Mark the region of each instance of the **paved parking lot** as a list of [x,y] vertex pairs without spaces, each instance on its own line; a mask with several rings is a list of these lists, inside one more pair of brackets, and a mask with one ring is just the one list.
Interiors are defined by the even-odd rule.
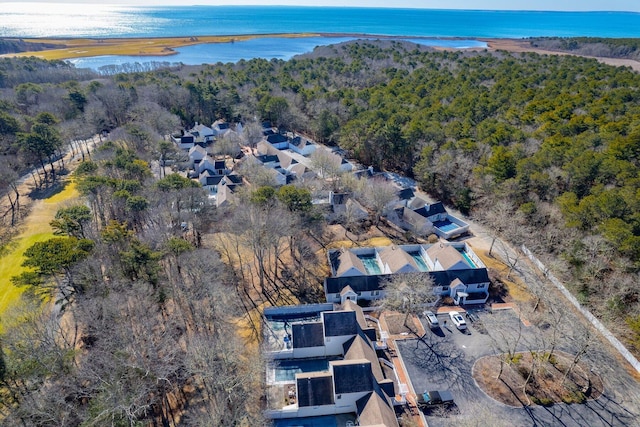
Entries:
[[[456,329],[446,314],[438,315],[441,327],[431,330],[423,318],[426,333],[421,339],[411,339],[395,342],[416,394],[426,390],[451,390],[457,403],[450,412],[436,410],[425,415],[430,427],[447,426],[590,426],[640,426],[640,385],[611,355],[605,347],[593,349],[585,359],[595,366],[605,384],[605,394],[598,399],[581,405],[556,404],[548,408],[536,406],[524,408],[512,408],[492,399],[477,387],[471,373],[475,361],[482,356],[498,353],[498,349],[505,341],[521,334],[519,350],[530,348],[538,342],[543,332],[535,326],[524,326],[512,309],[491,313],[485,311],[473,312],[477,321],[473,322],[468,321],[468,329],[466,333]],[[571,352],[567,346],[563,350]]]

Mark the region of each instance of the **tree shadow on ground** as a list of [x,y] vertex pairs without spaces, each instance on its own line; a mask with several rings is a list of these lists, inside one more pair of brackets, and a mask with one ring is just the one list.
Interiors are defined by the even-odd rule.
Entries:
[[47,186],[33,190],[27,195],[33,200],[41,200],[49,198],[57,194],[62,192],[68,184],[68,181],[57,181]]

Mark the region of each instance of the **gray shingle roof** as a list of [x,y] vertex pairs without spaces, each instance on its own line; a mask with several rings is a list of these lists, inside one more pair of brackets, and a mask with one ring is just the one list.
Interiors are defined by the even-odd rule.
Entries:
[[315,323],[293,324],[292,327],[293,348],[297,348],[318,347],[324,345],[323,332],[323,324],[320,322],[313,322]]
[[415,212],[425,217],[429,217],[437,214],[446,213],[446,210],[442,202],[437,202],[432,204],[428,204],[420,208],[415,210]]
[[[381,290],[380,279],[390,275],[377,275],[373,276],[361,276],[345,277],[325,278],[325,293],[339,293],[345,286],[349,285],[356,292],[366,292],[370,291]],[[489,283],[489,278],[486,268],[474,269],[470,269],[463,270],[435,271],[428,272],[434,280],[436,286],[448,286],[454,279],[458,278],[466,284],[483,283]]]
[[330,405],[334,403],[333,383],[331,374],[324,373],[320,375],[316,374],[297,374],[296,376],[298,405],[301,407],[326,405]]
[[335,388],[335,394],[373,391],[374,387],[374,377],[371,368],[371,363],[365,359],[359,359],[357,360],[347,360],[330,362],[333,369]]
[[351,311],[345,312],[327,312],[323,314],[324,324],[325,336],[329,337],[334,336],[341,336],[356,335],[358,332],[358,325],[355,312]]
[[394,409],[389,404],[388,400],[383,396],[378,393],[374,392],[361,398],[356,402],[356,406],[360,425],[366,426],[371,425],[382,425],[388,427],[393,427],[398,426],[398,422],[396,418]]
[[256,159],[263,163],[279,162],[279,159],[277,155],[259,155],[261,156],[256,156]]
[[267,136],[267,141],[272,144],[280,143],[289,141],[287,137],[281,134],[273,134]]

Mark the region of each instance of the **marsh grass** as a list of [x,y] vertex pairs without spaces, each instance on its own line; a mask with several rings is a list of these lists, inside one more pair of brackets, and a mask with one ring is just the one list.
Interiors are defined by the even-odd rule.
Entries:
[[116,38],[94,39],[85,38],[55,39],[22,39],[26,42],[52,44],[60,47],[45,50],[22,52],[14,56],[35,56],[43,59],[54,60],[110,55],[147,56],[168,56],[178,53],[173,49],[197,44],[212,43],[227,43],[268,37],[287,38],[296,38],[317,37],[321,34],[313,33],[299,33],[297,34],[271,34],[249,35],[209,36],[161,38]]

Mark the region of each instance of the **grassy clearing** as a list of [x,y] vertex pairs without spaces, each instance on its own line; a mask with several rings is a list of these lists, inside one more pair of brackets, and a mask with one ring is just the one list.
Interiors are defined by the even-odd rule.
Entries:
[[162,38],[116,38],[94,39],[81,38],[75,39],[21,39],[26,42],[52,44],[59,47],[46,50],[26,52],[10,55],[13,56],[35,56],[43,59],[54,60],[107,55],[156,56],[172,55],[178,53],[173,49],[197,44],[210,43],[227,43],[267,37],[289,38],[316,37],[320,34],[310,33],[300,33],[298,34],[271,34],[249,35],[209,36]]
[[44,241],[54,236],[49,223],[54,217],[57,210],[77,198],[78,194],[74,183],[68,183],[63,190],[49,198],[34,202],[32,206],[32,210],[20,232],[13,241],[7,253],[0,258],[0,316],[18,300],[23,290],[12,285],[10,279],[24,270],[21,265],[24,259],[23,255],[25,250],[37,242]]
[[372,246],[376,247],[381,246],[388,246],[393,244],[392,240],[387,237],[374,237],[369,239],[357,242],[350,240],[340,240],[334,241],[326,245],[327,249],[338,249],[343,247],[347,248],[360,247],[368,247]]
[[524,283],[517,276],[514,272],[509,279],[506,278],[509,267],[501,261],[493,256],[489,256],[486,251],[476,251],[476,253],[480,258],[487,268],[500,272],[500,278],[507,288],[509,296],[516,302],[528,302],[533,300],[534,298]]

